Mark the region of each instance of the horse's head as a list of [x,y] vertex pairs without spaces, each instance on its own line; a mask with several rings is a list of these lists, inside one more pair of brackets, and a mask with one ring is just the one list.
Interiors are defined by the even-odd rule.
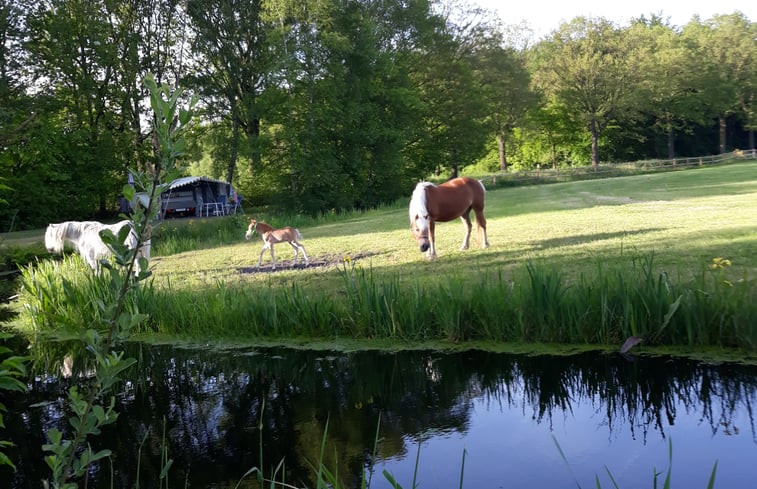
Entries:
[[419,247],[421,252],[425,252],[430,248],[429,233],[429,225],[430,221],[428,215],[422,215],[416,214],[411,217],[411,231]]
[[256,229],[258,223],[255,219],[251,219],[247,231],[245,235],[245,240],[250,240],[252,237]]
[[63,238],[60,232],[60,224],[48,224],[45,235],[45,244],[46,248],[49,253],[61,253],[63,250]]

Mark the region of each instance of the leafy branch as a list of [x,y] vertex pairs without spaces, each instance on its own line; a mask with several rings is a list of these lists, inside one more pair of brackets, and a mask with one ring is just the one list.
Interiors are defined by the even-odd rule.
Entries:
[[[100,236],[112,253],[112,261],[103,259],[102,264],[109,276],[101,278],[110,280],[110,287],[120,291],[113,303],[98,302],[104,319],[100,329],[90,328],[83,332],[81,339],[95,359],[95,375],[92,383],[81,392],[79,388],[73,386],[68,393],[68,405],[74,415],[68,420],[73,430],[73,439],[65,439],[62,432],[54,427],[48,433],[48,442],[42,449],[48,454],[44,459],[52,471],[52,479],[45,482],[45,487],[60,489],[78,488],[76,480],[86,475],[90,465],[112,454],[108,449],[94,452],[86,441],[91,436],[98,435],[102,427],[115,422],[119,416],[115,409],[114,387],[121,379],[121,374],[137,362],[133,358],[124,358],[124,351],[117,351],[130,336],[130,332],[148,317],[144,314],[130,311],[126,306],[130,292],[151,275],[149,268],[149,248],[153,222],[158,216],[159,209],[158,200],[166,180],[171,182],[179,173],[177,162],[184,153],[186,144],[182,138],[191,121],[194,98],[186,109],[179,106],[182,94],[181,89],[172,93],[167,85],[158,86],[153,77],[148,75],[144,82],[150,93],[150,100],[154,115],[153,124],[155,163],[148,173],[132,172],[136,186],[124,185],[123,196],[133,202],[140,201],[136,189],[147,196],[146,205],[136,205],[132,218],[133,230],[126,226],[116,235],[110,230],[101,231]],[[137,245],[132,249],[125,244],[130,232],[137,234]],[[109,396],[107,404],[102,401]]]

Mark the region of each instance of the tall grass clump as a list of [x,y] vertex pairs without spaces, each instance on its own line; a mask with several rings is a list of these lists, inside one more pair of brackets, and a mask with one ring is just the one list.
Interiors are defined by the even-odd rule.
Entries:
[[[88,266],[76,255],[69,255],[59,262],[51,260],[45,260],[33,265],[22,267],[20,280],[24,311],[22,315],[30,319],[30,326],[37,332],[55,331],[63,334],[67,333],[78,334],[84,328],[94,327],[106,320],[107,310],[101,306],[118,300],[121,290],[117,286],[121,281],[117,270],[105,270],[100,274],[93,274]],[[123,299],[124,311],[134,314],[148,307],[150,302],[146,297],[152,293],[152,284],[145,282],[141,287],[131,289]]]
[[[428,284],[416,279],[403,281],[399,274],[381,274],[346,262],[340,270],[342,285],[335,290],[319,290],[295,283],[285,287],[271,285],[259,287],[219,282],[213,287],[191,290],[183,289],[143,287],[134,298],[136,309],[150,314],[150,326],[165,334],[186,338],[250,340],[300,338],[390,339],[404,341],[436,340],[459,343],[466,341],[564,343],[616,345],[635,335],[649,345],[714,346],[754,350],[757,345],[757,293],[753,282],[729,279],[727,262],[717,262],[692,279],[680,279],[655,266],[653,255],[610,265],[600,263],[591,271],[569,280],[562,269],[532,261],[514,270],[494,269],[468,275],[452,275]],[[41,267],[33,281],[25,275],[24,281],[33,282],[36,288],[25,288],[23,301],[30,303],[25,320],[31,324],[75,324],[89,319],[84,316],[97,313],[90,303],[100,294],[108,294],[107,284],[88,278],[64,288],[56,274]]]

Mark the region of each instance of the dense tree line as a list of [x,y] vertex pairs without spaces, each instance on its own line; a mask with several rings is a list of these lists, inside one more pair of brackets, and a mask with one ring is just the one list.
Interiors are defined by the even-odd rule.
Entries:
[[538,41],[529,37],[527,27],[503,25],[492,15],[477,8],[423,0],[0,0],[0,225],[4,231],[69,219],[85,219],[112,213],[129,170],[149,171],[153,148],[143,80],[146,74],[201,96],[201,111],[188,164],[192,172],[229,180],[252,205],[272,205],[308,213],[374,206],[407,195],[416,181],[435,172],[455,174],[467,167],[491,170],[551,165],[596,165],[600,162],[708,154],[755,146],[757,73],[757,26],[739,12],[674,27],[658,15],[642,16],[622,27],[602,18],[574,18]]

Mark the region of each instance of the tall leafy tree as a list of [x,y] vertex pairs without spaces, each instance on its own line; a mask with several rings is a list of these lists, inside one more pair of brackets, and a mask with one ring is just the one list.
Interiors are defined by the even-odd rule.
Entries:
[[[3,1],[0,5],[0,108],[0,148],[4,148],[0,153],[0,222],[8,220],[7,226],[3,226],[4,230],[11,231],[19,210],[18,201],[12,197],[21,183],[15,179],[14,168],[22,157],[19,148],[24,146],[23,142],[28,129],[34,120],[34,111],[30,110],[32,101],[25,93],[27,84],[22,75],[22,69],[25,59],[25,52],[22,46],[22,42],[25,35],[23,25],[23,9],[29,6],[17,1]],[[16,205],[10,206],[10,202]]]
[[187,9],[194,33],[191,50],[198,56],[194,61],[197,69],[194,83],[204,100],[209,118],[222,118],[229,121],[231,126],[230,151],[226,175],[226,181],[232,182],[240,153],[246,158],[250,171],[253,175],[261,161],[261,121],[265,110],[261,105],[261,95],[265,88],[271,65],[267,36],[269,29],[263,18],[264,1],[258,0],[187,0]]
[[[25,46],[34,62],[31,68],[38,81],[34,88],[41,96],[54,100],[44,109],[48,120],[56,129],[62,140],[56,141],[54,158],[66,170],[54,174],[60,179],[56,182],[49,182],[41,188],[58,188],[57,196],[63,207],[62,217],[92,215],[95,211],[104,212],[117,196],[114,190],[122,180],[125,161],[114,136],[118,121],[113,109],[118,105],[116,67],[118,63],[117,34],[113,31],[104,2],[83,0],[49,0],[35,3],[25,19],[30,32]],[[42,178],[55,178],[47,175]]]
[[481,33],[488,28],[480,22],[477,9],[463,11],[461,15],[446,15],[433,29],[433,39],[423,51],[416,53],[415,68],[411,74],[420,94],[421,104],[418,108],[422,122],[411,148],[413,156],[421,161],[423,172],[449,170],[454,178],[464,166],[474,162],[485,154],[487,140],[491,133],[491,120],[487,111],[486,91],[482,84],[481,74],[477,69],[478,61],[475,54],[485,36]]
[[591,137],[591,161],[595,171],[599,162],[599,141],[604,129],[619,116],[628,103],[628,97],[635,85],[638,70],[633,64],[635,60],[630,55],[632,49],[620,30],[607,20],[579,17],[568,23],[562,24],[559,29],[553,32],[551,37],[537,46],[538,71],[535,75],[540,86],[549,94],[553,95],[569,108],[580,114]]
[[495,36],[490,42],[486,43],[476,52],[481,82],[484,91],[490,118],[498,144],[499,160],[500,171],[506,171],[507,165],[506,146],[512,132],[516,127],[522,123],[527,110],[536,104],[536,96],[530,87],[531,78],[526,66],[524,53],[503,46],[499,36]]
[[665,136],[667,157],[673,159],[676,155],[675,144],[676,134],[686,130],[694,124],[705,124],[707,115],[706,105],[701,99],[703,89],[707,82],[707,73],[698,69],[700,61],[695,55],[698,50],[670,26],[663,22],[661,18],[653,16],[649,20],[643,17],[634,21],[625,34],[636,38],[634,57],[639,60],[641,79],[632,95],[636,112],[650,117],[654,124],[655,130],[660,132]]
[[755,114],[756,85],[755,66],[757,62],[757,27],[742,14],[736,13],[729,15],[717,15],[705,22],[695,19],[685,26],[683,35],[698,46],[696,54],[699,60],[699,69],[709,74],[709,82],[703,89],[703,102],[707,102],[718,122],[719,132],[718,150],[722,153],[727,150],[727,122],[729,117],[734,116],[740,117],[753,132],[756,125]]
[[149,95],[141,81],[149,74],[160,83],[168,83],[177,87],[187,73],[188,25],[182,0],[132,0],[128,2],[112,2],[107,4],[110,26],[117,41],[118,62],[116,69],[118,107],[117,114],[120,120],[117,130],[121,147],[126,151],[131,150],[132,154],[126,157],[133,162],[132,168],[147,169],[153,148],[147,124],[149,117],[144,101]]
[[304,2],[273,1],[268,12],[278,25],[271,38],[281,61],[276,71],[277,83],[266,91],[266,97],[278,98],[279,103],[270,103],[272,122],[282,128],[271,133],[275,141],[271,157],[290,189],[290,196],[303,210],[314,211],[326,208],[365,207],[395,199],[408,189],[409,175],[417,175],[416,166],[404,153],[408,139],[415,136],[416,117],[419,98],[410,76],[414,50],[425,42],[429,4],[421,1],[358,2],[321,0]]

